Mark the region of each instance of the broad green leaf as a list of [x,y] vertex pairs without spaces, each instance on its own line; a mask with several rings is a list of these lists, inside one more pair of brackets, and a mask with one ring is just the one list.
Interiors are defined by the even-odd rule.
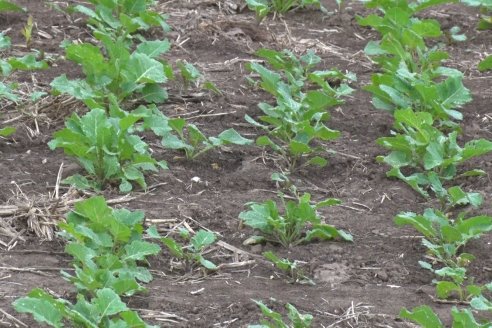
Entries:
[[13,69],[18,70],[31,70],[44,69],[48,68],[48,64],[44,61],[37,61],[35,55],[31,54],[20,57],[14,57],[9,59],[8,62]]
[[452,282],[446,281],[438,281],[436,285],[436,294],[439,299],[448,299],[453,293],[457,293],[458,296],[460,291],[461,290],[459,286]]
[[80,100],[85,100],[90,98],[94,98],[97,96],[90,86],[85,80],[68,80],[65,74],[55,78],[50,84],[50,85],[56,92],[61,93],[66,93]]
[[125,70],[122,74],[125,78],[127,82],[142,83],[164,83],[168,80],[164,72],[164,68],[162,64],[158,61],[144,54],[140,53],[134,53],[131,57]]
[[453,319],[453,328],[488,328],[490,327],[490,323],[486,323],[482,324],[478,323],[475,319],[472,312],[468,309],[459,310],[455,307],[454,306],[451,312]]
[[151,243],[144,241],[139,240],[135,240],[124,247],[125,251],[126,251],[125,255],[123,259],[126,260],[144,260],[147,256],[159,254],[160,248],[157,244]]
[[247,145],[249,145],[253,143],[253,141],[249,139],[243,137],[235,130],[231,128],[231,129],[226,130],[219,134],[217,137],[221,140],[226,144]]
[[206,230],[201,229],[195,234],[191,240],[191,243],[195,251],[198,252],[202,251],[204,248],[214,243],[215,241],[215,237],[214,233],[211,232]]
[[444,326],[440,320],[437,316],[432,310],[429,306],[423,305],[425,306],[420,306],[415,308],[410,311],[406,309],[402,309],[400,312],[400,316],[401,318],[410,320],[418,324],[423,328],[444,328]]
[[478,68],[481,72],[483,72],[487,70],[492,70],[492,55],[490,55],[487,57],[479,63]]
[[168,40],[154,40],[150,41],[145,41],[141,43],[137,46],[136,52],[144,54],[151,58],[155,58],[169,51],[170,47],[170,44]]
[[128,310],[126,304],[122,302],[119,296],[112,290],[108,288],[104,288],[96,292],[96,297],[93,301],[94,305],[101,317],[109,316],[117,314],[124,311]]
[[56,328],[63,327],[62,323],[63,313],[58,309],[50,302],[44,299],[40,299],[31,297],[26,297],[15,300],[13,304],[16,311],[22,313],[27,313],[32,314],[34,318],[37,322],[44,323]]

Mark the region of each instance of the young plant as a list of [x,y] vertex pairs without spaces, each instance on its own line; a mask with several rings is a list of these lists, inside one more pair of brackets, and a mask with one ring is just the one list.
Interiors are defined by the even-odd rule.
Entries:
[[[446,327],[439,318],[429,306],[425,305],[414,308],[410,312],[405,308],[401,310],[400,315],[401,319],[406,319],[418,324],[419,327],[426,328],[444,328]],[[486,323],[481,323],[477,322],[471,310],[467,309],[460,310],[454,306],[451,311],[452,321],[452,328],[489,328],[491,324],[490,322]]]
[[[440,279],[436,281],[436,293],[439,298],[446,299],[455,293],[460,301],[466,301],[475,296],[481,294],[481,288],[473,283],[473,281],[469,282],[466,275],[466,268],[475,257],[471,254],[462,251],[468,242],[473,239],[478,239],[482,234],[492,230],[492,217],[486,216],[477,216],[465,219],[465,213],[460,213],[456,219],[451,219],[445,214],[439,211],[427,208],[421,216],[410,212],[398,214],[394,221],[398,226],[410,225],[425,236],[421,243],[427,248],[427,254],[434,264],[424,261],[419,261],[419,264],[424,268],[433,272]],[[468,199],[463,191],[463,197],[457,203],[465,203],[472,202],[474,198]],[[435,262],[444,265],[438,269],[434,269]]]
[[342,230],[339,230],[328,224],[322,223],[321,218],[317,210],[323,207],[337,205],[341,203],[338,199],[330,198],[315,204],[311,204],[311,198],[310,194],[306,193],[294,201],[285,201],[283,194],[279,194],[284,210],[283,215],[279,210],[275,201],[269,200],[263,203],[247,203],[251,210],[241,212],[238,217],[248,226],[260,232],[262,236],[255,236],[249,239],[258,242],[268,241],[281,244],[285,247],[293,246],[305,242],[310,242],[314,240],[330,240],[336,238],[340,238],[346,241],[352,241],[353,237],[348,233]]
[[[434,120],[431,114],[426,112],[415,112],[410,109],[402,109],[394,111],[395,125],[394,136],[379,138],[376,143],[392,152],[386,156],[378,156],[377,161],[386,163],[393,168],[387,172],[387,177],[395,177],[404,181],[415,190],[425,197],[429,196],[427,188],[442,185],[441,181],[448,181],[456,177],[458,166],[468,160],[488,153],[492,151],[492,142],[484,139],[473,140],[460,147],[457,142],[458,130],[445,134],[433,126]],[[470,170],[460,174],[464,176],[484,175],[483,170]],[[402,169],[418,172],[405,175]]]
[[293,305],[289,304],[285,305],[288,312],[288,318],[291,323],[286,323],[281,314],[270,309],[266,305],[260,301],[253,300],[260,308],[265,318],[261,320],[259,325],[249,325],[248,328],[288,328],[292,327],[299,328],[310,328],[313,318],[312,314],[301,314]]
[[115,41],[107,37],[102,37],[103,49],[88,43],[78,44],[71,44],[66,47],[66,58],[82,66],[83,71],[86,76],[85,80],[68,80],[64,74],[52,80],[51,86],[56,93],[66,93],[84,102],[90,108],[104,107],[108,105],[110,97],[114,95],[119,103],[139,93],[139,98],[149,103],[163,103],[167,98],[167,91],[160,85],[167,81],[172,75],[172,71],[166,62],[158,59],[160,55],[168,51],[170,47],[169,41],[145,41],[138,45],[134,51],[130,53],[123,41]]
[[479,238],[482,234],[492,230],[492,217],[482,215],[469,218],[465,218],[464,213],[460,213],[455,219],[451,219],[445,214],[440,211],[432,209],[426,209],[422,215],[420,215],[410,212],[401,213],[395,217],[394,221],[398,226],[410,225],[425,236],[421,243],[427,248],[429,256],[436,261],[453,268],[462,267],[473,259],[473,255],[466,253],[461,253],[461,251],[470,240]]
[[[35,54],[29,54],[22,57],[10,57],[4,58],[4,56],[0,56],[0,100],[6,99],[17,103],[20,99],[14,92],[16,85],[14,84],[9,84],[4,80],[16,71],[24,71],[45,69],[48,68],[48,64],[44,61],[37,61]],[[7,51],[11,48],[11,42],[10,38],[2,33],[0,33],[0,53]]]
[[[4,100],[8,100],[17,104],[20,100],[19,96],[15,93],[16,83],[7,83],[6,80],[11,74],[17,70],[25,71],[30,70],[44,69],[48,68],[48,64],[44,61],[37,61],[35,54],[31,54],[21,57],[11,57],[5,58],[1,55],[0,60],[0,101]],[[8,51],[11,47],[11,42],[10,38],[2,33],[0,33],[0,54],[5,51]],[[0,137],[7,137],[14,133],[16,129],[10,126],[0,127]],[[12,4],[15,7],[10,7],[8,2],[3,2],[3,7],[2,6],[2,2],[0,2],[0,13],[2,8],[16,8],[16,6]]]
[[88,23],[96,36],[101,35],[107,36],[114,40],[130,41],[135,38],[144,39],[138,32],[146,31],[155,26],[160,26],[164,31],[168,31],[169,27],[166,22],[167,16],[150,9],[155,2],[154,0],[142,0],[138,1],[118,0],[89,0],[90,3],[94,5],[94,10],[84,5],[78,5],[74,7],[74,10],[83,14],[89,17]]
[[[454,328],[489,328],[492,326],[492,322],[488,319],[481,318],[478,321],[474,316],[472,310],[479,311],[485,311],[492,314],[492,302],[481,293],[484,289],[492,293],[492,283],[488,283],[482,287],[478,287],[476,294],[470,301],[470,308],[459,310],[455,307],[452,308],[451,313],[453,321],[451,326]],[[416,323],[421,327],[426,328],[443,328],[445,327],[439,318],[430,307],[425,305],[417,307],[410,311],[406,309],[402,309],[400,313],[400,317]]]
[[158,168],[167,169],[166,163],[155,160],[149,152],[148,146],[140,137],[133,133],[134,124],[146,117],[144,112],[127,114],[123,117],[109,117],[104,109],[96,108],[91,110],[81,118],[75,113],[66,122],[66,128],[55,133],[54,138],[48,145],[52,149],[63,148],[66,154],[75,158],[88,174],[87,178],[77,174],[66,179],[65,182],[75,185],[77,188],[86,189],[90,188],[99,190],[112,183],[119,181],[119,190],[126,193],[132,190],[132,181],[144,189],[147,187],[143,172],[150,171],[158,172]]
[[367,44],[365,51],[382,68],[383,72],[373,74],[371,84],[364,88],[373,94],[373,104],[376,108],[391,111],[402,108],[411,108],[417,111],[424,111],[432,113],[433,117],[440,120],[440,125],[455,126],[454,120],[462,120],[462,114],[456,109],[472,100],[469,91],[462,84],[462,73],[456,70],[441,66],[442,61],[448,58],[448,54],[436,48],[428,49],[425,42],[427,38],[435,38],[441,36],[442,32],[439,24],[436,20],[428,19],[422,20],[413,16],[420,11],[431,6],[452,1],[442,0],[420,2],[396,1],[380,1],[372,0],[366,3],[369,8],[378,8],[384,15],[372,14],[364,18],[358,17],[359,25],[372,27],[382,34],[381,41],[372,41]]
[[[252,71],[260,75],[259,86],[274,97],[277,101],[275,106],[265,103],[260,103],[259,107],[265,115],[259,117],[260,123],[246,114],[245,119],[251,124],[264,130],[267,134],[256,139],[257,145],[270,148],[276,152],[287,166],[288,171],[292,172],[300,166],[312,165],[323,166],[328,162],[321,155],[325,147],[314,145],[319,141],[329,141],[339,137],[340,132],[330,129],[324,124],[330,116],[326,109],[343,103],[340,98],[351,93],[352,89],[342,81],[354,80],[355,76],[351,74],[343,74],[337,70],[323,71],[314,71],[314,67],[322,60],[311,51],[299,58],[290,52],[285,50],[281,52],[261,48],[256,54],[265,59],[273,69],[273,71],[258,63],[252,63],[247,67]],[[339,85],[333,87],[330,83]]]
[[184,151],[187,159],[195,159],[201,155],[213,149],[226,145],[234,144],[239,145],[247,145],[252,144],[252,141],[243,137],[235,130],[231,128],[222,132],[216,137],[207,137],[200,131],[196,125],[192,124],[187,124],[185,119],[179,118],[169,119],[168,124],[172,132],[170,131],[164,135],[161,143],[166,148],[182,150]]
[[304,8],[308,6],[314,6],[324,12],[327,10],[324,8],[319,0],[246,0],[249,9],[255,12],[258,19],[261,20],[265,17],[270,13],[273,12],[276,14],[283,14],[289,11],[300,8]]
[[68,241],[65,251],[73,257],[74,275],[61,271],[65,279],[75,284],[77,291],[76,304],[61,298],[56,298],[41,289],[34,289],[28,295],[15,301],[13,305],[18,312],[32,314],[36,321],[56,328],[63,327],[68,323],[71,327],[90,328],[136,327],[145,328],[155,327],[146,324],[137,313],[131,310],[121,301],[120,296],[133,294],[146,289],[139,282],[149,282],[153,279],[147,268],[138,264],[146,261],[146,257],[157,254],[160,250],[160,246],[142,240],[143,226],[143,212],[131,212],[125,209],[114,210],[108,207],[103,197],[94,197],[75,204],[75,210],[68,214],[66,222],[58,225],[64,230],[59,234]]
[[33,23],[33,18],[30,14],[25,25],[21,31],[21,32],[25,39],[27,49],[28,47],[29,49],[32,39],[32,32],[34,24]]
[[107,328],[120,327],[159,328],[156,326],[151,326],[145,323],[135,311],[130,310],[127,306],[113,290],[109,288],[102,288],[97,291],[95,296],[88,299],[79,293],[76,304],[73,304],[69,301],[61,298],[56,298],[41,289],[35,289],[30,292],[27,297],[21,298],[12,303],[17,312],[31,314],[37,322],[53,327],[58,328],[63,327],[68,323],[71,327],[80,328]]
[[201,229],[191,238],[190,237],[189,232],[184,230],[180,233],[181,237],[189,244],[181,244],[170,237],[166,237],[160,238],[161,242],[168,248],[172,256],[182,261],[185,269],[185,271],[191,271],[196,264],[200,265],[204,268],[212,271],[217,270],[217,266],[212,262],[204,258],[203,255],[204,251],[210,246],[215,243],[216,239],[214,233]]
[[479,63],[478,68],[481,72],[489,70],[492,70],[492,55],[489,55],[483,60]]
[[75,269],[74,274],[62,272],[65,279],[74,284],[79,292],[87,296],[94,296],[97,290],[107,287],[119,294],[129,296],[146,289],[140,283],[147,283],[152,280],[152,276],[146,267],[138,264],[145,263],[148,256],[155,255],[160,252],[160,247],[156,244],[148,242],[143,240],[143,229],[144,213],[140,211],[131,212],[125,209],[110,209],[103,197],[98,196],[76,203],[74,211],[68,214],[66,223],[60,223],[59,227],[64,230],[59,234],[68,241],[64,251],[73,256],[72,264]]
[[314,281],[304,274],[303,270],[298,266],[298,261],[293,261],[293,262],[286,258],[280,258],[272,252],[269,251],[262,254],[268,261],[272,262],[274,266],[283,272],[291,278],[291,283],[308,284],[315,285]]

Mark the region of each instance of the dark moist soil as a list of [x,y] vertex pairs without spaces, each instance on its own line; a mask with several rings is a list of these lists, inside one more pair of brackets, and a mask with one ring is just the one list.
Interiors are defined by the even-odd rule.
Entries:
[[[185,116],[211,136],[232,126],[251,139],[259,132],[244,123],[243,115],[258,116],[257,104],[261,100],[270,100],[267,95],[247,85],[245,65],[260,47],[280,49],[287,48],[301,54],[311,48],[323,59],[322,68],[336,67],[356,73],[359,81],[352,86],[357,90],[341,107],[332,110],[331,128],[342,131],[341,138],[325,146],[339,152],[324,169],[310,168],[295,174],[294,181],[301,191],[310,192],[316,201],[330,196],[340,198],[344,205],[321,210],[327,222],[354,235],[354,243],[327,242],[284,248],[269,244],[259,247],[243,246],[243,242],[253,231],[240,225],[238,217],[246,202],[261,201],[274,197],[277,189],[270,177],[278,168],[260,149],[253,147],[231,147],[209,153],[194,162],[183,161],[180,153],[163,151],[155,137],[148,139],[157,157],[168,161],[171,170],[149,176],[148,183],[154,186],[148,193],[134,192],[136,199],[116,206],[145,210],[148,223],[155,223],[162,232],[184,222],[194,229],[205,227],[216,232],[223,242],[247,252],[239,254],[218,245],[207,257],[219,265],[257,259],[254,264],[226,268],[206,277],[199,271],[184,273],[177,268],[171,270],[172,260],[166,252],[152,259],[150,265],[155,278],[147,293],[127,300],[151,323],[172,327],[245,327],[260,320],[260,311],[251,300],[261,300],[281,312],[284,304],[291,303],[301,311],[314,314],[314,327],[411,327],[397,319],[400,308],[429,304],[448,322],[451,305],[433,302],[432,275],[419,267],[417,262],[423,259],[424,250],[414,230],[394,226],[392,219],[399,211],[420,211],[431,205],[402,183],[385,178],[386,167],[376,164],[374,158],[384,152],[375,143],[376,139],[389,134],[392,122],[390,115],[371,108],[369,95],[360,89],[375,70],[362,51],[368,41],[378,37],[374,32],[357,26],[355,16],[368,14],[360,4],[351,5],[341,14],[330,16],[308,10],[288,14],[282,19],[269,19],[258,26],[253,13],[247,11],[235,12],[233,1],[160,1],[159,8],[170,15],[169,22],[175,29],[166,36],[176,43],[167,58],[172,62],[182,58],[194,63],[224,92],[222,96],[206,96],[196,100],[189,96],[201,90],[184,90],[177,81],[169,87],[173,100],[159,107],[165,114]],[[3,204],[14,203],[19,199],[19,187],[28,198],[34,199],[53,191],[60,165],[65,162],[64,176],[81,171],[62,152],[49,150],[46,144],[53,132],[62,127],[61,117],[82,107],[73,103],[67,108],[60,99],[38,118],[39,134],[33,135],[29,130],[35,130],[34,119],[28,116],[14,122],[19,129],[12,139],[0,140],[0,184],[0,200]],[[64,297],[73,298],[74,290],[60,277],[59,270],[70,267],[70,257],[64,254],[62,240],[46,241],[29,232],[18,237],[16,246],[9,251],[4,246],[13,238],[2,235],[0,248],[0,326],[15,326],[16,322],[7,313],[31,327],[40,327],[30,317],[15,313],[10,303],[37,286]],[[448,64],[465,72],[465,83],[472,91],[475,100],[464,108],[463,141],[478,137],[491,138],[491,117],[492,75],[479,73],[475,67],[484,54],[492,52],[492,34],[476,31],[477,11],[457,6],[446,6],[427,12],[427,16],[438,18],[446,29],[458,24],[468,34],[468,42],[446,45],[452,59]],[[76,66],[63,60],[63,52],[59,45],[65,39],[88,41],[91,37],[82,17],[71,17],[50,7],[48,2],[19,0],[37,22],[31,48],[44,51],[52,66],[46,71],[13,75],[25,90],[48,90],[51,79],[63,73],[75,78],[82,73]],[[266,262],[259,260],[258,254],[267,250],[302,263],[305,273],[315,280],[316,286],[288,283],[288,279]],[[492,249],[490,236],[485,236],[466,247],[477,257],[470,270],[477,283],[491,282]],[[0,14],[0,26],[13,40],[13,54],[20,55],[28,52],[19,32],[27,18],[26,14]],[[491,214],[490,198],[491,186],[489,178],[459,181],[465,189],[479,191],[485,196],[485,204],[480,213]],[[490,155],[471,163],[492,174]],[[19,112],[8,104],[2,104],[4,119],[17,117]],[[109,198],[120,197],[115,189],[104,194]],[[15,224],[19,231],[27,225],[20,219]],[[333,2],[324,1],[327,8],[334,9]]]

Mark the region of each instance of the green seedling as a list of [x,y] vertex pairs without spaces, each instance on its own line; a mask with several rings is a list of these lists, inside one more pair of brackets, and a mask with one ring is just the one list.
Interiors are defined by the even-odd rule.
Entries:
[[[0,100],[6,99],[16,103],[20,101],[19,97],[15,93],[15,84],[7,84],[5,81],[6,78],[16,71],[22,71],[39,70],[48,68],[48,64],[44,61],[38,61],[35,54],[29,54],[22,57],[9,57],[5,58],[1,55],[0,60]],[[11,47],[11,39],[2,33],[0,33],[0,54],[5,51],[8,51]]]
[[25,39],[27,49],[28,47],[29,49],[32,39],[32,32],[34,24],[33,23],[33,18],[30,14],[27,21],[27,22],[21,31],[21,32]]
[[[400,318],[409,320],[415,323],[420,327],[425,328],[444,328],[446,327],[439,318],[429,306],[426,305],[417,307],[410,311],[404,308],[400,311]],[[471,310],[467,309],[460,310],[454,306],[451,311],[452,321],[452,328],[489,328],[491,323],[481,323],[477,322]]]
[[135,38],[142,40],[143,36],[138,33],[149,30],[152,27],[159,26],[165,31],[169,31],[170,28],[166,22],[167,16],[150,9],[155,2],[154,0],[141,0],[137,1],[119,0],[89,0],[90,3],[94,5],[94,9],[88,7],[83,5],[78,5],[73,8],[76,12],[82,13],[88,17],[88,23],[96,36],[101,35],[107,36],[114,40],[122,40],[126,42],[130,41]]
[[251,63],[248,68],[259,75],[258,85],[264,90],[272,95],[276,100],[276,106],[260,102],[259,107],[264,115],[259,117],[259,122],[247,115],[244,118],[252,125],[265,131],[267,135],[261,136],[255,141],[258,146],[270,148],[278,154],[289,172],[293,172],[300,167],[310,165],[325,166],[327,161],[322,155],[325,150],[323,146],[317,145],[319,141],[329,141],[339,137],[340,132],[328,128],[324,123],[329,120],[330,116],[326,109],[343,103],[339,98],[350,94],[353,90],[342,81],[354,80],[355,76],[351,74],[343,74],[337,70],[323,71],[314,71],[314,67],[322,60],[311,51],[299,58],[288,51],[278,52],[273,50],[261,49],[256,53],[268,62],[272,70],[258,63]]
[[268,261],[272,262],[275,267],[280,270],[288,276],[290,277],[290,282],[293,283],[306,284],[315,285],[314,281],[304,274],[303,270],[299,266],[299,261],[291,261],[286,258],[280,258],[272,252],[269,251],[262,254]]
[[176,64],[183,82],[184,89],[188,89],[191,85],[195,85],[195,87],[200,87],[204,89],[208,90],[216,94],[220,94],[222,93],[213,82],[204,79],[203,75],[193,64],[189,63],[185,60],[180,60]]
[[340,200],[331,198],[315,204],[311,204],[311,194],[305,193],[295,201],[286,201],[282,194],[279,195],[285,212],[281,214],[275,201],[269,200],[263,203],[248,203],[250,210],[241,212],[238,217],[248,226],[260,232],[261,236],[254,236],[248,239],[246,243],[270,241],[288,247],[302,243],[307,243],[316,240],[328,240],[339,238],[345,241],[352,241],[353,237],[348,233],[342,230],[339,230],[328,224],[322,223],[321,218],[317,210],[323,207],[341,204]]
[[492,230],[492,217],[482,215],[469,218],[465,218],[463,213],[459,214],[455,219],[451,219],[446,215],[440,211],[432,209],[426,209],[422,215],[420,215],[410,212],[401,213],[395,217],[394,221],[398,226],[410,225],[423,234],[424,238],[421,243],[428,249],[428,255],[436,261],[452,268],[462,267],[473,259],[473,255],[466,253],[461,253],[461,251],[470,240],[479,238],[482,234]]
[[248,328],[288,328],[292,327],[299,328],[307,328],[311,327],[313,316],[310,314],[301,314],[293,305],[289,304],[285,305],[288,312],[288,318],[290,322],[288,323],[283,319],[281,314],[272,310],[266,306],[263,302],[259,301],[253,300],[261,309],[262,313],[265,318],[260,321],[260,324],[253,325],[249,325]]
[[[392,112],[399,109],[411,108],[415,111],[429,112],[435,120],[439,120],[439,125],[453,127],[457,125],[452,120],[462,120],[463,115],[458,109],[472,100],[470,92],[463,84],[462,80],[463,78],[462,73],[452,69],[445,68],[440,66],[427,72],[412,72],[403,60],[395,71],[388,71],[385,73],[374,74],[371,78],[371,84],[364,88],[373,94],[372,103],[376,108]],[[442,52],[444,58],[446,58]]]
[[[0,60],[0,101],[7,100],[15,103],[19,103],[21,99],[19,97],[15,92],[16,84],[14,83],[7,83],[6,78],[16,71],[24,71],[44,69],[48,68],[48,64],[44,61],[38,61],[33,53],[22,57],[11,57],[5,58],[1,55]],[[0,33],[0,56],[2,52],[7,51],[11,48],[11,39],[2,33]],[[10,126],[0,128],[0,137],[7,137],[15,133],[16,129]],[[2,3],[0,0],[0,13],[2,10]]]
[[[432,281],[436,284],[436,294],[439,299],[448,299],[454,295],[460,302],[468,302],[473,298],[482,294],[482,287],[473,283],[473,279],[466,276],[466,267],[443,267],[436,270],[432,268],[430,264],[423,262],[421,266],[433,272],[439,278]],[[472,259],[466,259],[467,263]]]
[[481,72],[489,70],[492,70],[492,55],[489,55],[483,60],[479,63],[478,68]]
[[202,74],[200,72],[193,64],[189,63],[186,61],[177,61],[177,66],[180,72],[181,77],[182,77],[185,89],[187,89],[190,85],[191,84],[198,84],[200,78],[202,78]]
[[[492,314],[492,302],[482,294],[482,290],[492,291],[492,282],[482,287],[476,287],[475,295],[470,302],[470,308],[459,310],[454,306],[451,311],[453,328],[489,328],[492,326],[492,322],[488,319],[481,318],[479,321],[474,316],[472,309],[476,311],[485,311]],[[400,317],[411,321],[424,328],[445,328],[440,319],[429,306],[419,306],[410,311],[403,309],[400,313]]]
[[58,224],[62,231],[60,235],[68,242],[64,250],[73,257],[72,265],[75,269],[74,274],[61,272],[65,279],[74,284],[79,292],[87,296],[94,296],[97,291],[103,288],[110,288],[119,295],[129,296],[146,289],[140,284],[152,281],[152,276],[146,267],[139,264],[146,264],[149,256],[156,255],[160,252],[160,248],[157,244],[149,242],[143,240],[143,230],[144,213],[140,211],[131,212],[125,209],[110,209],[103,197],[98,196],[76,203],[74,211],[68,214],[66,222]]
[[99,190],[114,182],[119,182],[119,191],[128,192],[132,190],[132,182],[136,183],[144,190],[147,186],[143,172],[150,171],[157,172],[158,168],[167,169],[166,163],[156,161],[149,152],[148,146],[140,137],[133,133],[134,125],[147,116],[146,111],[135,112],[121,117],[108,117],[104,109],[95,108],[80,118],[75,112],[66,122],[66,128],[55,133],[54,138],[49,144],[50,149],[62,148],[67,155],[74,157],[85,170],[89,177],[74,175],[64,181],[82,189],[95,189]]
[[109,288],[98,289],[95,296],[88,299],[79,293],[77,296],[77,301],[74,305],[70,301],[60,298],[56,298],[41,289],[35,289],[30,292],[27,297],[21,298],[15,301],[13,305],[18,312],[31,314],[37,322],[53,327],[58,328],[63,327],[68,323],[70,327],[81,328],[102,328],[125,327],[158,328],[157,326],[151,326],[145,323],[135,311],[130,310],[127,306],[114,291]]
[[295,9],[304,8],[309,6],[313,6],[317,8],[326,13],[326,9],[324,8],[319,0],[246,0],[249,9],[255,12],[258,19],[261,20],[265,17],[272,12],[276,14],[283,14]]
[[164,135],[162,141],[162,145],[167,148],[182,150],[184,151],[187,159],[194,159],[215,148],[218,148],[222,146],[234,144],[237,145],[249,145],[253,143],[252,141],[243,137],[235,130],[231,128],[222,132],[216,137],[207,137],[200,131],[196,125],[192,124],[187,124],[185,119],[180,118],[169,119],[168,124],[172,131]]
[[[404,181],[415,190],[425,197],[430,196],[426,190],[430,187],[443,185],[441,181],[448,181],[456,177],[458,166],[470,159],[492,152],[492,142],[484,139],[473,140],[460,147],[457,142],[458,131],[445,134],[433,126],[434,120],[431,114],[426,112],[415,112],[410,109],[395,110],[394,117],[396,122],[394,136],[379,138],[377,143],[392,152],[386,156],[378,156],[377,161],[386,163],[393,168],[387,172],[387,177],[395,177]],[[470,170],[460,174],[463,176],[473,176],[486,174],[481,170]],[[418,172],[405,175],[402,171],[405,167],[405,171],[410,169]]]
[[[459,214],[456,219],[451,219],[442,212],[428,208],[421,216],[410,212],[398,214],[394,221],[398,226],[410,225],[425,236],[421,243],[427,248],[427,256],[433,260],[434,264],[424,261],[418,261],[422,267],[434,273],[439,279],[435,281],[436,285],[436,293],[439,298],[446,299],[455,294],[460,301],[466,301],[481,293],[481,288],[468,280],[466,274],[466,267],[476,258],[471,254],[462,251],[470,240],[477,239],[483,234],[492,230],[492,217],[486,216],[477,216],[466,219],[464,213]],[[463,192],[459,200],[455,199],[458,203],[474,202]],[[444,266],[439,269],[433,269],[436,262]]]
[[218,269],[214,263],[204,258],[203,254],[206,249],[216,242],[216,238],[214,233],[201,229],[191,238],[188,233],[181,233],[181,237],[189,244],[181,244],[170,237],[159,238],[162,242],[169,250],[172,256],[182,261],[185,271],[191,271],[196,264],[198,264],[208,270],[213,271]]
[[[411,108],[416,111],[423,111],[430,112],[439,123],[445,126],[457,126],[452,120],[462,120],[462,115],[457,109],[471,101],[470,92],[464,86],[462,82],[462,73],[454,69],[441,66],[442,62],[448,58],[448,54],[436,48],[428,49],[425,40],[429,38],[436,38],[443,35],[438,21],[428,19],[422,20],[413,16],[420,11],[431,6],[453,1],[440,0],[420,2],[396,1],[374,1],[368,1],[368,8],[378,8],[384,15],[372,14],[364,18],[358,17],[359,25],[372,27],[382,34],[381,41],[372,41],[367,44],[365,51],[381,67],[383,72],[374,74],[370,84],[364,88],[373,94],[373,105],[377,108],[393,112],[397,109],[406,108]],[[456,38],[463,38],[455,33]]]
[[160,85],[167,81],[172,75],[172,70],[166,62],[158,59],[160,55],[167,52],[170,47],[169,41],[145,41],[138,45],[134,51],[130,52],[122,41],[114,41],[107,37],[102,37],[103,48],[86,43],[68,45],[65,50],[67,59],[81,65],[86,79],[68,80],[66,76],[62,75],[54,79],[51,84],[55,93],[65,93],[83,101],[90,108],[104,107],[108,105],[111,97],[115,96],[119,103],[130,97],[134,98],[138,95],[138,99],[150,103],[163,103],[168,97],[166,90]]

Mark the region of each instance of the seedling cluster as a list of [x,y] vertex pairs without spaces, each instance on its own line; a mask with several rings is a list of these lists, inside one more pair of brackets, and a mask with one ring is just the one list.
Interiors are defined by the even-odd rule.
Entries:
[[[262,89],[270,99],[257,105],[262,113],[257,117],[246,115],[244,119],[258,133],[253,140],[244,137],[232,127],[208,137],[198,126],[179,116],[168,116],[158,107],[169,99],[166,84],[181,77],[183,92],[195,86],[219,93],[219,89],[189,62],[182,60],[173,65],[163,58],[172,49],[169,40],[147,40],[148,30],[157,28],[161,34],[169,31],[166,16],[153,10],[154,0],[89,0],[90,6],[78,5],[70,9],[85,16],[95,42],[67,42],[63,44],[66,59],[81,67],[83,78],[70,80],[64,73],[50,83],[54,95],[66,94],[84,103],[86,114],[73,113],[48,144],[51,150],[60,148],[78,163],[85,173],[70,176],[63,181],[78,189],[99,192],[117,185],[121,193],[129,193],[137,187],[147,190],[146,174],[168,169],[166,161],[156,159],[144,133],[153,133],[165,150],[182,152],[185,160],[194,161],[209,151],[232,145],[261,147],[279,171],[271,179],[286,188],[278,191],[278,200],[245,203],[248,209],[239,213],[240,222],[256,233],[243,243],[291,249],[303,244],[332,240],[353,241],[352,234],[327,223],[320,209],[340,205],[342,201],[333,197],[315,202],[309,193],[299,193],[290,177],[309,166],[324,167],[328,164],[329,142],[341,137],[340,131],[329,128],[330,109],[344,104],[344,99],[353,93],[350,83],[356,81],[356,75],[336,69],[323,69],[322,59],[312,51],[299,55],[289,50],[259,49],[255,55],[262,61],[252,61],[247,66],[251,88]],[[420,266],[434,274],[437,298],[469,303],[470,309],[452,309],[453,327],[490,327],[491,323],[477,321],[471,309],[492,312],[492,301],[487,298],[492,290],[492,284],[478,285],[466,270],[476,256],[465,251],[467,244],[492,230],[492,216],[471,214],[484,203],[481,193],[463,190],[459,180],[486,175],[481,168],[469,168],[469,161],[492,152],[492,142],[485,139],[462,141],[462,107],[473,99],[463,82],[464,73],[444,65],[450,55],[438,45],[430,47],[429,40],[446,37],[437,20],[419,18],[418,14],[429,8],[452,0],[407,1],[367,0],[365,6],[378,12],[357,19],[361,26],[380,32],[380,40],[368,42],[365,52],[379,68],[364,89],[371,94],[373,107],[389,112],[394,120],[391,135],[377,139],[377,144],[388,151],[375,160],[390,167],[386,177],[400,179],[432,205],[421,214],[403,211],[394,218],[395,225],[412,227],[423,235],[422,244],[426,248],[425,260],[419,261]],[[76,289],[76,297],[70,301],[37,288],[13,303],[17,311],[31,314],[36,321],[55,327],[151,327],[125,303],[126,298],[146,291],[145,284],[153,280],[148,259],[161,253],[161,243],[171,256],[170,267],[186,274],[200,269],[203,274],[211,274],[221,269],[206,252],[216,244],[218,236],[207,229],[171,231],[163,237],[154,226],[144,231],[144,212],[110,208],[101,195],[74,204],[74,209],[59,226],[59,235],[66,243],[65,252],[72,257],[71,270],[60,274]],[[6,81],[16,70],[46,69],[49,65],[35,53],[20,57],[0,58],[0,98],[17,103],[16,85]],[[310,327],[314,316],[300,313],[291,303],[286,306],[289,322],[260,301],[255,301],[265,318],[252,327]],[[247,5],[262,20],[272,12],[279,14],[311,6],[327,12],[318,0],[288,1],[247,0]],[[262,253],[263,258],[288,277],[290,283],[314,284],[298,261],[280,257],[270,250]],[[445,327],[428,305],[409,310],[403,309],[399,315],[426,328]],[[478,28],[491,29],[490,4],[487,0],[461,1],[484,8]],[[27,47],[31,46],[33,20],[31,15],[22,31]],[[19,11],[23,9],[5,0],[0,0],[0,11]],[[0,33],[0,53],[11,48],[9,37]],[[492,70],[492,61],[489,55],[478,65],[479,71]],[[456,42],[465,38],[458,29],[451,28],[449,36]],[[0,128],[0,137],[10,136],[16,130],[9,126]],[[33,94],[32,102],[42,95]]]

